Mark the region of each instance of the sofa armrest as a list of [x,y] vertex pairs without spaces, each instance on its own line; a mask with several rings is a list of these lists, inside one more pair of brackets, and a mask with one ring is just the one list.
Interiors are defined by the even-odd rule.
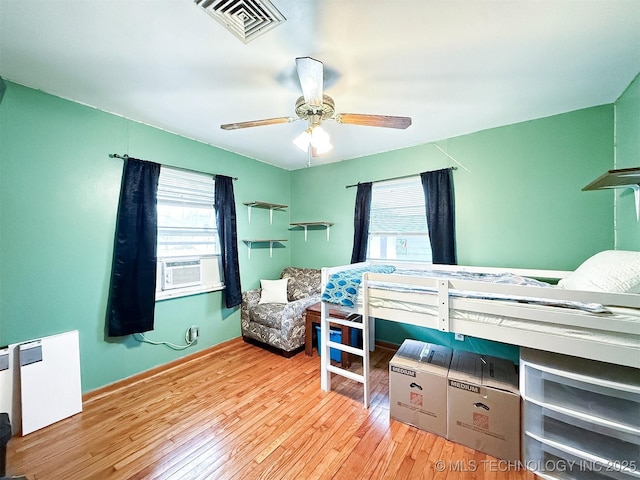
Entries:
[[316,294],[288,303],[291,305],[302,306],[303,310],[305,310],[310,306],[315,304],[321,301],[321,296],[320,294]]
[[290,302],[286,305],[283,311],[282,333],[286,336],[289,332],[295,328],[298,328],[305,325],[304,312],[310,306],[320,301],[321,296],[319,293],[318,295],[314,295]]
[[261,288],[249,290],[242,292],[242,302],[247,304],[248,307],[253,307],[258,305],[261,295]]
[[246,325],[248,324],[249,320],[249,311],[258,305],[260,299],[261,293],[261,289],[257,289],[249,290],[242,292],[241,314],[241,322]]

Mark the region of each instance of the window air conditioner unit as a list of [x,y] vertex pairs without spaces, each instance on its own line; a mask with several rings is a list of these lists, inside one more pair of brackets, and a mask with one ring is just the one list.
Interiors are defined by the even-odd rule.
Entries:
[[163,290],[187,287],[200,285],[202,281],[201,259],[177,259],[175,260],[167,260],[163,261]]

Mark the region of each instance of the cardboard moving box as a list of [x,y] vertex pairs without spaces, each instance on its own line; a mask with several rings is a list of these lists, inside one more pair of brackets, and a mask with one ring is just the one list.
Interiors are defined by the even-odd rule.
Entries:
[[437,434],[446,437],[447,429],[447,419],[446,415],[447,399],[447,375],[452,356],[452,350],[447,347],[406,339],[389,364],[389,387],[390,417],[400,421]]
[[520,461],[520,399],[516,366],[511,361],[456,350],[453,355],[448,377],[447,438],[451,440],[498,458],[511,461]]

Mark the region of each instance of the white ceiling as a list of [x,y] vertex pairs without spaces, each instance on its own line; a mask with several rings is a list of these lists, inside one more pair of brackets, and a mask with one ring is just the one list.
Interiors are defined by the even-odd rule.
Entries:
[[[335,147],[330,153],[313,159],[314,166],[429,142],[494,127],[614,102],[640,70],[640,0],[383,0],[271,0],[288,21],[245,45],[191,0],[0,0],[0,76],[8,80],[147,124],[290,170],[306,167],[307,156],[291,143],[307,126],[303,121],[231,131],[220,130],[220,124],[294,115],[294,102],[301,93],[295,70],[295,57],[309,55],[325,63],[325,92],[335,100],[337,112],[411,116],[414,123],[406,130],[324,123]],[[145,152],[117,152],[141,155]]]

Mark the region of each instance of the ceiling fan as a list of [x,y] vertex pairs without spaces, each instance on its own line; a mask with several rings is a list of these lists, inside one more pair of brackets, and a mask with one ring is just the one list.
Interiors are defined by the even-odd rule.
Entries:
[[339,123],[401,129],[405,129],[411,125],[411,117],[346,113],[335,113],[335,105],[332,98],[323,93],[323,63],[310,57],[298,57],[296,61],[296,68],[303,94],[295,103],[295,112],[298,117],[279,117],[220,125],[223,130],[230,130],[284,123],[302,120],[308,120],[308,128],[293,141],[300,149],[316,156],[329,151],[332,147],[328,134],[322,128],[320,123],[324,120],[333,120]]

